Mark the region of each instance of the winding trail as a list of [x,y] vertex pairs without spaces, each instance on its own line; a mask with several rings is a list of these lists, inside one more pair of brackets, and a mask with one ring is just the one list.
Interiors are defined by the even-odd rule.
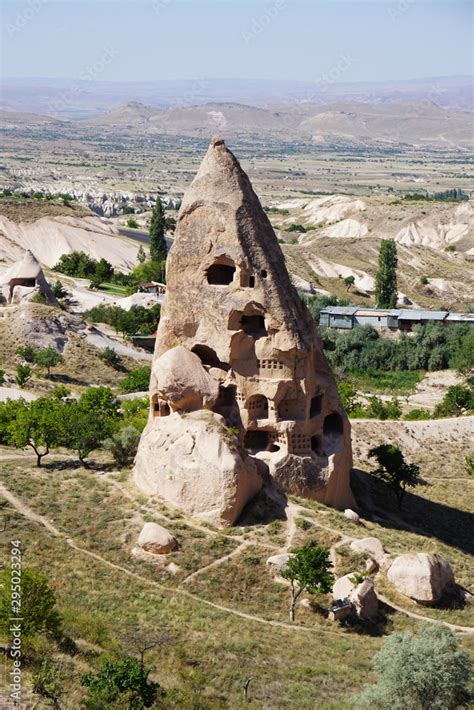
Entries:
[[[72,538],[68,537],[43,516],[36,513],[0,481],[0,494],[25,518],[44,527],[51,535],[62,540],[78,553],[93,559],[99,563],[157,589],[165,594],[180,596],[230,615],[260,624],[289,630],[293,632],[316,633],[322,632],[338,636],[344,633],[340,630],[326,628],[322,626],[307,626],[268,619],[238,610],[207,600],[179,587],[172,588],[150,579],[108,560],[93,552],[77,545]],[[421,615],[398,606],[383,595],[377,593],[380,600],[389,607],[412,618],[430,623],[440,623],[454,631],[465,634],[474,634],[474,627],[463,626]],[[220,565],[246,547],[257,543],[253,540],[246,540],[238,536],[226,536],[240,541],[240,545],[230,553],[197,570],[182,581],[186,582],[212,567]],[[305,509],[289,501],[288,529],[286,539],[286,549],[290,546],[296,530],[296,516]],[[335,563],[335,552],[338,547],[358,538],[343,534],[336,529],[322,525],[309,518],[307,519],[316,526],[337,534],[342,538],[330,548],[331,560]],[[114,486],[131,500],[139,504],[135,497],[114,481]],[[8,456],[1,454],[0,461],[19,459],[18,455]],[[193,526],[212,535],[214,532],[194,524]],[[167,519],[162,513],[158,516]],[[27,455],[19,458],[29,458]]]

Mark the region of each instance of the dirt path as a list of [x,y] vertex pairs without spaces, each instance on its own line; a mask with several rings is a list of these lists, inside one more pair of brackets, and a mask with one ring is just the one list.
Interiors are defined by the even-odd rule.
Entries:
[[[313,626],[309,627],[274,620],[270,620],[221,605],[200,597],[180,588],[171,588],[142,576],[128,569],[110,561],[91,551],[77,545],[72,538],[67,537],[46,518],[36,513],[17,496],[7,489],[5,485],[0,482],[0,494],[22,515],[30,521],[40,524],[54,537],[63,539],[67,545],[79,553],[93,559],[110,568],[134,578],[167,594],[185,597],[209,607],[260,624],[287,629],[292,631],[317,632],[322,631],[336,635],[341,635],[342,631]],[[384,596],[378,594],[379,599],[389,607],[412,618],[431,623],[441,623],[454,631],[469,634],[474,634],[474,627],[467,627],[436,620],[410,611],[396,605]],[[221,564],[248,545],[255,544],[255,542],[242,540],[241,544],[230,553],[189,575],[184,581],[188,581],[193,577],[214,566]],[[292,503],[286,540],[291,542],[293,536],[296,529],[295,520],[296,514],[305,510]],[[331,547],[331,558],[335,564],[335,552],[338,547],[357,538],[343,534],[341,539]],[[316,526],[341,535],[340,531],[317,523],[310,519]],[[16,456],[1,455],[0,460],[16,459]]]
[[229,559],[238,554],[243,550],[253,544],[255,544],[249,541],[245,541],[236,548],[229,553],[200,568],[183,579],[181,583],[187,583],[202,573],[212,568],[220,565]]

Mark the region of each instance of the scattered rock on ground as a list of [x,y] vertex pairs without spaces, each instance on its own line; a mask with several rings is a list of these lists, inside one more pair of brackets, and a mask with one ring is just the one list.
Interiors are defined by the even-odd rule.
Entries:
[[177,541],[170,532],[163,527],[153,522],[146,522],[140,534],[138,541],[139,546],[146,551],[155,554],[162,554],[170,552],[177,547]]
[[356,512],[351,509],[345,509],[344,512],[344,516],[348,519],[356,523],[360,523],[360,517]]
[[373,580],[369,578],[364,579],[361,583],[354,582],[354,577],[355,573],[350,573],[336,580],[333,587],[333,596],[334,600],[342,600],[348,598],[350,601],[353,609],[359,618],[367,619],[372,617],[377,613],[378,607],[378,601]]
[[382,543],[376,537],[369,537],[353,541],[350,545],[352,551],[360,553],[366,553],[377,562],[380,562],[384,556],[386,554]]
[[438,603],[445,592],[454,586],[454,574],[447,560],[439,554],[419,553],[399,555],[391,565],[387,574],[388,579],[400,593],[420,603],[429,605]]
[[266,563],[270,568],[274,575],[280,575],[285,570],[287,565],[289,561],[294,555],[293,553],[284,553],[269,557],[266,562]]

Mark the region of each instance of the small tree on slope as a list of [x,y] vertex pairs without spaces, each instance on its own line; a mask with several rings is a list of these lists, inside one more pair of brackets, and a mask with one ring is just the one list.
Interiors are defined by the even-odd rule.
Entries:
[[375,279],[375,297],[378,308],[395,308],[397,303],[397,296],[398,292],[397,285],[397,276],[396,272],[397,266],[397,252],[396,243],[392,240],[382,240],[380,246],[378,265],[378,269]]
[[286,567],[282,572],[282,576],[290,581],[290,587],[291,593],[289,615],[292,623],[295,619],[295,611],[296,603],[301,594],[306,591],[311,594],[318,593],[328,593],[332,588],[334,578],[330,570],[332,564],[329,559],[330,550],[309,543],[295,551],[294,556],[290,558]]
[[451,631],[440,624],[428,624],[415,636],[410,631],[403,634],[395,633],[388,637],[381,649],[374,657],[373,664],[378,676],[377,682],[366,687],[360,695],[355,698],[355,705],[361,708],[375,710],[451,710],[467,706],[472,698],[468,688],[471,675],[471,664],[468,653],[460,649],[459,642]]
[[406,487],[415,487],[420,481],[420,468],[415,464],[406,462],[400,448],[394,445],[388,444],[383,444],[369,450],[368,457],[377,459],[378,467],[374,472],[377,477],[391,487],[397,499],[399,508],[401,508],[402,502],[406,491]]

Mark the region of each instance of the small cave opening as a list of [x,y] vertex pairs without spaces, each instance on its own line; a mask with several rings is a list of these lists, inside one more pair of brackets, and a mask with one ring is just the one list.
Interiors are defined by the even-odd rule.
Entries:
[[246,405],[249,415],[251,419],[264,419],[268,418],[268,414],[269,408],[268,399],[263,395],[256,394],[249,398]]
[[260,274],[262,278],[266,278],[267,276],[267,271],[266,269],[262,269],[260,273]]
[[268,452],[274,453],[280,451],[281,448],[280,445],[273,443],[267,447]]
[[159,400],[157,396],[155,395],[152,400],[152,411],[154,417],[160,417],[169,416],[171,413],[170,407],[168,403],[162,400]]
[[321,455],[322,451],[322,445],[321,438],[317,436],[312,436],[311,439],[311,448],[314,453],[318,455]]
[[265,325],[265,318],[261,315],[249,315],[243,314],[240,321],[241,329],[248,335],[255,337],[262,337],[267,335],[267,331]]
[[263,451],[267,451],[269,444],[269,432],[264,430],[248,430],[245,435],[244,440],[244,446],[247,451],[253,454]]
[[334,412],[327,416],[324,421],[323,430],[324,435],[343,435],[343,421],[341,416],[338,412]]
[[216,407],[228,407],[233,406],[236,402],[236,393],[237,389],[235,385],[224,386],[220,384],[219,389],[218,399],[216,403]]
[[211,348],[205,345],[197,344],[192,347],[191,351],[199,357],[203,365],[206,365],[210,367],[214,367],[228,371],[229,365],[221,361],[218,356],[216,352]]
[[232,283],[236,269],[235,266],[228,263],[214,263],[207,270],[207,282],[211,285],[228,285]]
[[317,416],[321,413],[322,407],[323,396],[321,395],[316,395],[311,399],[310,410],[310,418],[312,418]]

